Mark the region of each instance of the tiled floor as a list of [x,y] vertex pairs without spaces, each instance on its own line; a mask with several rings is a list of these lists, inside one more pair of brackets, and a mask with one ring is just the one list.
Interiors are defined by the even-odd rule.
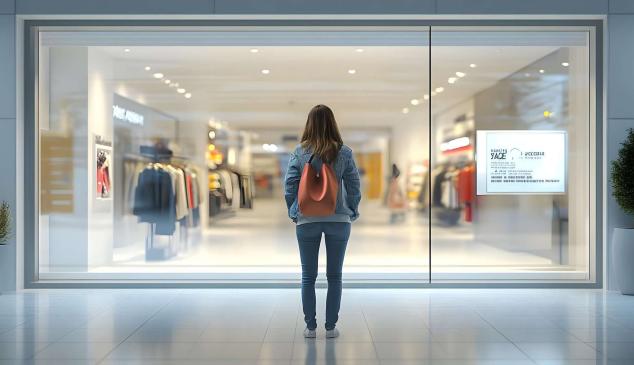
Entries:
[[[322,327],[316,340],[304,340],[301,335],[303,327],[298,289],[242,289],[238,290],[58,290],[26,292],[0,295],[0,364],[305,364],[369,365],[382,364],[544,364],[634,364],[634,298],[596,290],[509,290],[345,289],[339,326],[343,334],[338,339],[325,340]],[[319,291],[319,320],[323,321],[324,291]]]

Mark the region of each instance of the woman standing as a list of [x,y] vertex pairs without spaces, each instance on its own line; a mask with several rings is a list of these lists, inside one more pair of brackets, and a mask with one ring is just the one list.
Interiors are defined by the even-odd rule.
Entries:
[[[316,307],[315,284],[318,272],[318,262],[319,250],[322,234],[324,235],[327,254],[327,276],[328,286],[326,306],[326,338],[338,337],[339,332],[335,327],[338,319],[342,290],[342,270],[345,252],[351,229],[351,223],[359,217],[358,206],[361,199],[359,173],[355,164],[352,151],[348,146],[344,145],[332,110],[324,105],[316,105],[309,113],[301,141],[291,155],[285,181],[285,197],[289,216],[296,225],[296,231],[302,267],[302,303],[306,327],[303,337],[316,338]],[[302,214],[298,197],[300,182],[305,168],[311,168],[317,171],[323,171],[322,164],[327,164],[336,177],[336,203],[332,214],[322,215]]]

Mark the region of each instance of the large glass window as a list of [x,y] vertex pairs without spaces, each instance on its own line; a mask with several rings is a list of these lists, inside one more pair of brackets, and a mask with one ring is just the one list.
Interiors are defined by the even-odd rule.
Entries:
[[[115,28],[60,30],[50,27],[39,33],[37,101],[38,179],[37,267],[39,280],[145,280],[298,281],[300,269],[294,225],[288,220],[282,188],[290,153],[298,143],[309,109],[318,103],[332,106],[345,141],[354,151],[362,182],[361,218],[354,225],[344,268],[345,280],[385,282],[502,281],[587,281],[592,279],[592,170],[594,166],[590,32],[586,29],[484,28],[337,29],[183,30]],[[492,162],[491,152],[509,159]],[[325,270],[325,252],[322,248],[321,270]]]
[[[298,143],[309,109],[316,104],[328,104],[335,112],[346,143],[354,150],[362,181],[363,201],[345,262],[348,278],[408,279],[429,280],[428,217],[413,210],[424,181],[420,178],[428,158],[428,107],[414,103],[429,91],[429,34],[423,27],[421,31],[297,32],[272,31],[268,32],[42,32],[39,60],[41,78],[39,87],[40,181],[39,272],[41,279],[101,278],[150,279],[158,278],[197,279],[297,280],[300,267],[294,226],[288,217],[283,197],[283,181],[290,153]],[[400,194],[397,202],[386,200],[390,186]],[[392,171],[402,171],[398,181],[391,182]]]
[[590,61],[589,33],[585,31],[515,31],[475,28],[469,30],[435,27],[432,33],[432,57],[431,132],[432,139],[431,206],[432,280],[441,281],[500,280],[588,280],[590,256],[591,167],[593,157],[589,144],[591,140]]

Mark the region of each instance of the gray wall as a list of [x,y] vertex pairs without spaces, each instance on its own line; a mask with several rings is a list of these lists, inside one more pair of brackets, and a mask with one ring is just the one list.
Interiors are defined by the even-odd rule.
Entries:
[[[16,201],[16,183],[21,180],[15,178],[17,148],[21,148],[21,140],[16,146],[15,70],[15,14],[244,14],[464,14],[609,14],[609,60],[608,139],[608,158],[613,158],[618,143],[624,129],[634,124],[634,103],[630,102],[634,96],[634,74],[629,67],[634,56],[634,2],[630,0],[405,0],[217,0],[55,0],[0,0],[0,103],[0,199],[8,201],[15,209]],[[0,249],[0,290],[15,290],[15,242]],[[625,224],[630,220],[622,215],[612,199],[608,198],[607,230],[609,234],[613,227]]]
[[[608,35],[608,79],[607,142],[607,160],[612,161],[616,156],[627,129],[634,128],[634,72],[632,72],[632,62],[634,55],[634,1],[628,0],[610,0],[610,11],[614,13],[609,16]],[[608,289],[618,289],[611,268],[611,242],[612,232],[615,227],[634,227],[634,219],[625,215],[620,209],[611,195],[611,189],[609,182],[606,186],[607,194],[607,223],[606,227],[607,239],[607,262],[608,280],[607,285]]]

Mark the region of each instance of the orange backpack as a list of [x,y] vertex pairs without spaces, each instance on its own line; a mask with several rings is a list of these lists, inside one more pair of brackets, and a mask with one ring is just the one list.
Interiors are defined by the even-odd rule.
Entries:
[[300,181],[298,193],[298,203],[301,214],[308,217],[315,216],[327,216],[335,214],[338,190],[338,180],[335,172],[331,165],[323,162],[320,171],[316,171],[311,165],[314,155],[311,155],[309,161],[305,164]]

